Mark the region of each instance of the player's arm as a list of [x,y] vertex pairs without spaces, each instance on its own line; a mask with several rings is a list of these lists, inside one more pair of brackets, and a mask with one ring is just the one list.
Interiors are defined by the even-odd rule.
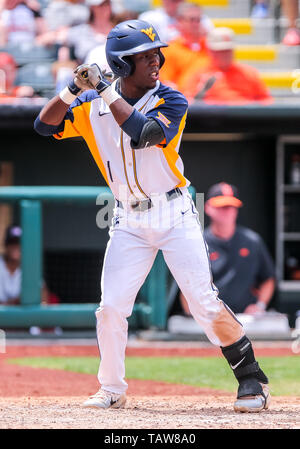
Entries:
[[155,145],[161,142],[164,138],[164,133],[161,127],[152,119],[147,118],[124,100],[111,86],[104,76],[97,64],[83,64],[75,70],[76,76],[63,91],[52,99],[44,106],[35,122],[34,127],[39,134],[49,136],[63,130],[63,123],[70,105],[84,90],[95,89],[110,108],[115,119],[124,132],[131,137],[131,143],[133,148],[137,149]]
[[71,104],[73,103],[82,92],[91,88],[87,81],[81,78],[77,72],[81,65],[75,71],[75,77],[61,92],[49,101],[42,109],[34,124],[34,127],[37,132],[42,135],[49,136],[63,130],[64,126],[64,121]]
[[244,311],[244,313],[250,314],[254,314],[259,313],[266,310],[267,307],[273,295],[275,288],[275,279],[273,278],[269,278],[261,283],[257,289],[257,302],[254,304],[250,304]]
[[49,101],[43,108],[40,113],[39,117],[42,122],[49,125],[57,126],[61,124],[63,120],[70,105],[66,103],[57,95]]
[[116,121],[126,134],[131,137],[131,147],[137,149],[155,145],[161,142],[164,138],[164,133],[159,124],[155,122],[152,118],[148,118],[143,114],[138,111],[123,99],[114,89],[106,78],[96,63],[91,65],[83,64],[76,69],[75,83],[88,86],[89,89],[95,89],[109,107]]
[[64,120],[70,105],[65,103],[61,98],[57,95],[48,102],[42,109],[39,115],[36,119],[34,123],[34,127],[35,131],[41,135],[46,136],[50,136],[59,132],[63,131],[64,127]]
[[275,279],[273,278],[269,278],[261,283],[261,284],[258,288],[258,299],[257,303],[260,303],[266,308],[270,301],[273,295],[275,288]]
[[16,305],[20,304],[20,298],[18,297],[14,298],[11,298],[6,301],[2,303],[0,301],[0,304],[9,305]]

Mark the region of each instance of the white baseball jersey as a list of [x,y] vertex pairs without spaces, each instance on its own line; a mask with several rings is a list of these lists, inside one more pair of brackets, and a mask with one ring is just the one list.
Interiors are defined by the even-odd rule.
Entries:
[[[187,187],[190,183],[184,176],[184,169],[182,161],[178,153],[182,135],[186,120],[188,104],[184,96],[157,81],[156,87],[150,90],[134,104],[135,108],[149,118],[155,119],[163,129],[166,138],[159,145],[135,150],[130,147],[130,137],[120,128],[107,105],[95,90],[86,91],[73,102],[66,114],[64,122],[55,137],[59,139],[82,136],[85,140],[102,174],[117,200],[142,200],[154,194],[166,193],[176,187]],[[116,80],[113,85],[116,89]]]
[[[87,91],[72,103],[61,126],[57,130],[56,138],[83,136],[100,170],[115,196],[122,204],[116,203],[112,225],[109,232],[110,238],[105,253],[101,283],[101,302],[96,312],[97,322],[97,336],[101,357],[98,378],[103,389],[115,393],[124,393],[128,386],[125,380],[125,353],[128,325],[127,318],[131,315],[135,299],[151,268],[158,250],[162,250],[166,263],[187,300],[192,314],[205,331],[212,343],[223,346],[229,345],[240,339],[244,333],[242,327],[218,298],[218,292],[212,282],[207,250],[195,207],[187,189],[189,182],[183,174],[183,164],[178,152],[187,113],[187,101],[182,94],[157,82],[155,88],[148,92],[133,106],[147,116],[156,120],[162,127],[165,137],[159,145],[135,150],[131,148],[130,139],[117,124],[109,108],[95,91]],[[151,207],[144,211],[136,211],[124,201],[147,199],[151,199]],[[167,195],[176,187],[176,195]]]

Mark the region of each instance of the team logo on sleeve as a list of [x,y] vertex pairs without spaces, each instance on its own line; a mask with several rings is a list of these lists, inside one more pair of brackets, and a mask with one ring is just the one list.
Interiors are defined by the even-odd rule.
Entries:
[[153,31],[153,29],[154,28],[150,27],[146,29],[142,29],[141,32],[146,34],[153,42],[154,40],[156,35]]
[[166,115],[163,115],[159,110],[158,113],[156,117],[159,120],[167,127],[169,127],[169,126],[171,122],[171,121],[167,119],[168,118],[164,116]]

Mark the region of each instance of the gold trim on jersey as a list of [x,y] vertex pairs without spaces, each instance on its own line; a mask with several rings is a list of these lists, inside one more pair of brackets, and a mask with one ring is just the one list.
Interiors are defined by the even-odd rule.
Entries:
[[128,188],[133,196],[134,194],[130,186],[130,184],[128,178],[126,167],[126,161],[124,147],[123,140],[123,136],[124,132],[121,128],[120,138],[120,142],[122,157],[123,161],[124,171],[125,176]]
[[[142,194],[147,198],[148,198],[148,196],[143,190],[140,185],[137,177],[136,162],[135,153],[135,149],[132,149],[133,159],[133,161],[134,175],[137,186]],[[144,105],[139,108],[138,111],[141,112],[144,107],[145,107],[149,100],[150,100],[151,96],[150,96],[146,102],[145,101]]]
[[161,105],[161,104],[165,104],[165,102],[164,98],[160,98],[160,99],[155,105],[153,109],[154,109]]
[[57,139],[74,137],[82,136],[86,142],[91,153],[99,169],[107,184],[109,185],[108,177],[105,168],[104,164],[100,155],[98,147],[92,128],[90,120],[90,116],[91,102],[85,102],[78,106],[75,106],[72,110],[74,117],[74,121],[78,127],[76,128],[71,120],[65,120],[65,127],[63,133],[56,134],[53,136]]
[[176,150],[175,149],[177,146],[182,133],[185,126],[187,111],[186,112],[182,118],[179,127],[178,132],[165,148],[162,148],[164,155],[169,166],[169,167],[173,173],[180,181],[181,182],[175,186],[177,187],[182,187],[186,185],[186,181],[185,177],[184,177],[176,166],[176,163],[179,156]]
[[[126,167],[126,161],[124,148],[123,139],[123,134],[124,134],[123,130],[121,130],[120,139],[122,155],[125,175],[128,187],[131,193],[135,196],[134,193],[131,188],[130,185],[128,178]],[[143,190],[139,183],[137,175],[136,164],[135,151],[133,148],[132,150],[133,168],[135,181],[138,188],[141,193],[147,198],[148,198],[148,196]],[[144,104],[144,105],[139,108],[138,111],[141,112],[141,110],[145,107],[149,100],[150,100],[151,96],[150,96]]]

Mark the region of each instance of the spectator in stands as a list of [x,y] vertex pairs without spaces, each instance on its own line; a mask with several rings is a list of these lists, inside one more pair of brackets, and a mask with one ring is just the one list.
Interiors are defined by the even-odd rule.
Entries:
[[41,15],[40,6],[38,2],[34,0],[3,0],[0,6],[0,46],[5,46],[8,44],[20,44],[26,42],[35,43],[38,35],[45,33],[47,28],[44,20]]
[[20,264],[21,258],[20,240],[21,234],[21,228],[16,226],[8,228],[5,239],[4,246],[5,248],[3,256],[0,256],[0,304],[11,305],[19,304],[20,300],[21,272]]
[[[20,243],[22,232],[21,227],[13,225],[7,229],[4,244],[4,254],[0,258],[0,304],[11,305],[15,305],[20,303],[21,291],[21,279],[22,275],[21,268],[21,248]],[[47,304],[59,303],[59,298],[54,294],[48,291],[48,290],[44,283],[42,290],[42,303]]]
[[299,4],[298,0],[281,0],[283,14],[287,17],[288,21],[288,29],[283,39],[282,43],[289,46],[294,46],[300,45],[300,31],[298,27],[297,22],[299,18]]
[[269,104],[274,101],[264,83],[260,78],[259,73],[255,68],[247,65],[238,63],[234,61],[234,33],[230,28],[220,27],[211,31],[207,37],[206,42],[211,58],[205,66],[197,61],[193,64],[182,79],[178,87],[186,96],[190,102],[197,100],[201,100],[209,104],[221,104],[236,105],[254,103]]
[[[89,64],[96,63],[100,66],[101,70],[105,70],[107,72],[111,72],[111,69],[108,64],[106,59],[105,46],[105,42],[99,45],[94,48],[88,53],[86,58],[85,63]],[[111,18],[113,27],[122,22],[128,20],[137,19],[137,13],[123,9],[121,13],[114,13]]]
[[5,52],[1,52],[0,55],[0,101],[1,103],[9,101],[9,99],[14,98],[29,98],[33,97],[35,93],[33,88],[30,86],[16,86],[15,83],[17,72],[17,66],[15,61],[13,57],[9,54]]
[[[275,286],[275,274],[273,262],[264,242],[257,233],[236,223],[239,209],[243,204],[239,197],[237,187],[223,182],[211,186],[207,194],[207,200],[205,204],[205,212],[210,218],[210,226],[204,229],[204,234],[209,250],[209,255],[214,282],[219,291],[219,296],[231,309],[235,313],[259,314],[265,311],[273,295]],[[185,314],[190,315],[189,310],[184,297],[181,293],[180,298]]]
[[48,4],[43,11],[43,15],[47,24],[50,33],[61,28],[75,26],[88,21],[90,13],[89,12],[89,8],[85,3],[84,5],[84,0],[50,0]]
[[79,64],[84,62],[90,50],[106,42],[106,36],[113,26],[112,21],[112,17],[111,0],[86,0],[85,4],[89,7],[90,15],[87,23],[81,23],[77,25],[60,27],[56,30],[41,37],[40,43],[45,45],[56,44],[69,46],[73,49],[75,58]]
[[[180,33],[177,26],[177,14],[179,6],[183,4],[185,0],[162,0],[162,7],[147,11],[139,15],[139,19],[144,20],[152,24],[158,33],[160,38],[163,42],[169,42],[179,37]],[[208,17],[202,14],[201,18],[203,28],[211,29],[212,25]]]
[[176,21],[177,17],[176,15],[178,6],[184,2],[184,0],[162,0],[162,7],[160,8],[152,9],[143,13],[139,15],[139,19],[147,22],[152,24],[163,42],[168,42],[179,36],[178,35],[178,31],[176,25]]
[[251,17],[254,19],[260,19],[267,18],[269,15],[269,4],[268,0],[255,0],[254,3],[251,13]]
[[163,53],[166,59],[164,65],[160,71],[160,78],[162,82],[174,88],[178,88],[182,78],[193,64],[197,61],[200,66],[206,64],[209,59],[209,54],[206,47],[205,38],[208,28],[203,26],[202,19],[203,14],[201,9],[198,5],[191,3],[181,3],[177,10],[177,26],[180,33],[179,37],[169,43],[169,47],[163,49]]
[[72,57],[69,47],[65,46],[61,46],[58,50],[57,60],[52,64],[52,71],[55,82],[55,90],[58,94],[66,84],[67,85],[74,77],[74,71],[78,65],[77,60]]

